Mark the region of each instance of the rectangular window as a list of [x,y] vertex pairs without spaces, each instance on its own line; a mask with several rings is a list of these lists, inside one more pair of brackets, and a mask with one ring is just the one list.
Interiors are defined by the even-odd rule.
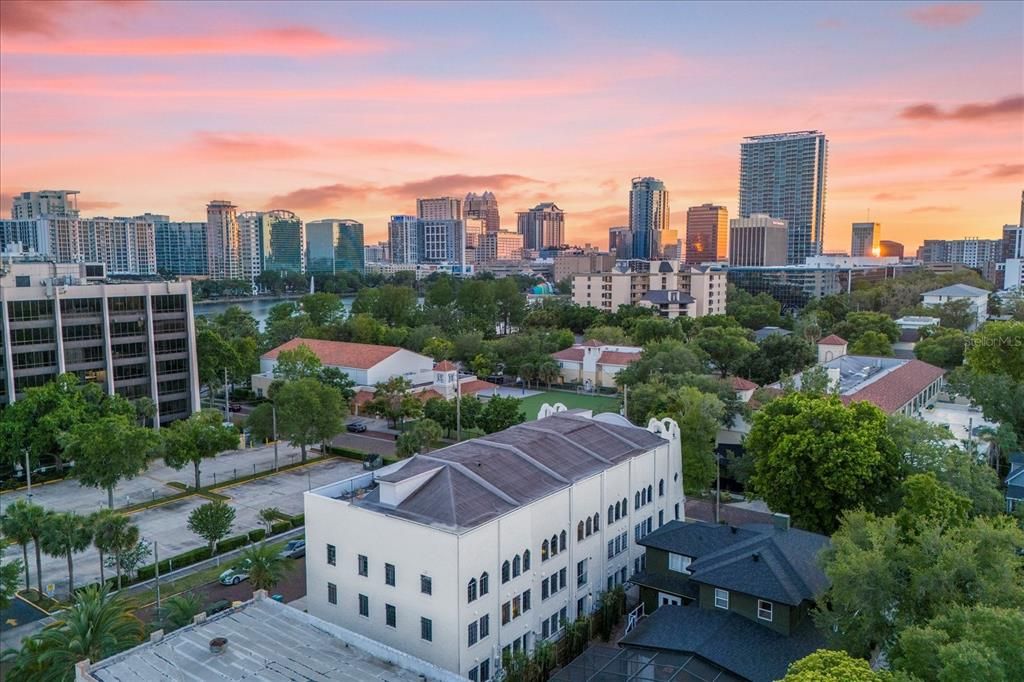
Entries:
[[385,610],[386,616],[386,625],[395,629],[396,625],[396,607],[390,604],[386,604]]
[[547,599],[549,596],[549,585],[547,579],[543,579],[541,587],[542,591],[542,601]]
[[478,640],[478,626],[477,622],[473,622],[468,625],[467,634],[467,638],[468,646],[472,646],[476,644]]
[[479,636],[481,640],[489,635],[489,615],[485,615],[480,618],[479,623]]
[[577,586],[584,586],[587,582],[587,560],[585,559],[578,562],[577,567]]
[[542,639],[547,639],[550,635],[550,625],[549,621],[546,617],[542,622]]
[[328,582],[327,587],[328,598],[328,602],[333,605],[337,605],[337,588],[336,584]]
[[368,576],[368,558],[364,555],[358,555],[358,574],[365,577]]
[[467,676],[471,682],[479,682],[479,678],[478,667],[473,667],[469,672]]
[[614,546],[616,541],[608,541],[607,550],[607,558],[613,558],[615,555]]
[[726,590],[716,588],[714,592],[714,604],[716,608],[725,609],[729,609],[729,592]]
[[327,557],[327,561],[328,565],[336,565],[336,547],[332,544],[327,544],[326,549]]
[[567,607],[561,607],[559,614],[559,623],[560,627],[565,624],[568,620],[568,616]]
[[429,595],[433,594],[432,593],[432,579],[425,575],[421,575],[421,593]]
[[501,613],[502,625],[508,624],[511,620],[511,606],[510,602],[506,602],[502,604]]
[[358,597],[359,611],[359,615],[365,617],[369,617],[369,603],[367,595],[361,594]]
[[385,563],[385,581],[387,585],[391,586],[395,586],[396,582],[395,568],[393,564]]
[[429,619],[421,617],[421,639],[428,641],[432,641],[432,621]]
[[567,569],[564,567],[560,569],[558,574],[560,585],[559,589],[564,589],[567,585]]
[[577,617],[581,618],[585,616],[585,597],[582,597],[577,600]]
[[518,595],[512,598],[512,619],[518,618],[521,614],[521,597]]
[[759,619],[771,622],[773,618],[773,602],[762,600],[758,600],[758,609],[757,614]]
[[680,516],[680,505],[681,504],[677,503],[674,506],[674,518],[675,520],[679,520]]
[[491,679],[490,668],[490,659],[486,659],[479,664],[480,677],[480,682],[487,682]]
[[531,606],[531,591],[532,590],[528,589],[523,592],[522,597],[522,609],[524,613],[530,610]]
[[658,515],[658,526],[659,528],[664,525],[664,510],[659,510]]
[[692,561],[690,557],[673,553],[669,553],[669,570],[686,574],[690,574],[689,566]]

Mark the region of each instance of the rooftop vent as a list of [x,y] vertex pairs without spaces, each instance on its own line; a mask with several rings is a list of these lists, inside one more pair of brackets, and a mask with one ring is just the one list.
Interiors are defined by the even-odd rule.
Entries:
[[228,644],[227,638],[223,637],[217,637],[209,640],[209,648],[211,653],[216,654],[222,653]]
[[752,557],[753,561],[758,562],[760,559],[760,552],[753,552]]

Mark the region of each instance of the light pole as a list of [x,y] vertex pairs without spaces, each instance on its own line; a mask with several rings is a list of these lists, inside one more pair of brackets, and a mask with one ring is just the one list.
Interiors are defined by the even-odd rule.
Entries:
[[274,443],[274,469],[276,473],[278,470],[278,440],[276,420],[276,404],[272,403],[272,427]]
[[158,543],[155,539],[153,542],[154,556],[155,580],[156,601],[157,613],[160,614],[161,605],[160,582],[159,564]]

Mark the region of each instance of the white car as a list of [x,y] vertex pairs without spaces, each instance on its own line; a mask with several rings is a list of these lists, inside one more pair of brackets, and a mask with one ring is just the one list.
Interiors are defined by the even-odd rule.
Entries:
[[239,564],[222,572],[219,577],[219,582],[224,585],[235,585],[249,578],[249,569],[251,562],[245,560]]

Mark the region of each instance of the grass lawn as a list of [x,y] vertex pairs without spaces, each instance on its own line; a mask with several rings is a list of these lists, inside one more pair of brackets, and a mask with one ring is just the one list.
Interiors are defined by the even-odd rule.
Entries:
[[544,403],[554,404],[560,402],[570,409],[580,408],[585,409],[592,409],[595,413],[604,412],[618,413],[620,408],[619,399],[613,396],[597,396],[558,391],[546,391],[540,394],[521,399],[521,408],[524,412],[528,421],[536,420],[539,410]]

